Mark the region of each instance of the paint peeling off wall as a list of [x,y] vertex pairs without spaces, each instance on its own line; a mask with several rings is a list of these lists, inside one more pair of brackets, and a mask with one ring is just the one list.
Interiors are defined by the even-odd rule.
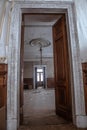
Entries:
[[5,0],[1,1],[0,2],[0,37],[1,35],[2,29],[4,16],[5,12]]
[[83,62],[87,62],[87,0],[79,0],[79,3],[78,0],[74,0],[76,5],[77,16],[77,20],[78,32],[80,47],[81,57],[81,61]]
[[8,48],[7,42],[8,44],[9,31],[9,27],[10,27],[8,23],[9,23],[9,19],[10,7],[11,4],[5,0],[1,1],[0,2],[0,63],[7,63],[7,55],[9,55],[5,52],[9,52],[8,51],[7,47]]

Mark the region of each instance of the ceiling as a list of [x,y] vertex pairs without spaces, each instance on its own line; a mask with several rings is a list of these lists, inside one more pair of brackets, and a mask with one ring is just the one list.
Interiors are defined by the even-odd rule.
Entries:
[[35,47],[30,46],[29,41],[35,38],[45,38],[45,39],[50,41],[51,43],[51,45],[42,49],[42,55],[44,60],[47,60],[53,58],[53,44],[52,31],[52,27],[61,16],[62,15],[54,14],[56,15],[50,14],[25,14],[24,17],[24,28],[25,32],[24,37],[24,61],[36,61],[40,60],[40,50],[39,52],[40,48],[37,46],[33,46]]
[[53,26],[56,21],[62,16],[57,14],[52,15],[54,14],[32,14],[34,15],[30,14],[31,15],[27,14],[25,15],[24,16],[24,25],[27,26],[28,25],[29,26],[33,25],[32,26],[36,25],[37,26],[42,25],[43,26],[47,25],[48,26]]

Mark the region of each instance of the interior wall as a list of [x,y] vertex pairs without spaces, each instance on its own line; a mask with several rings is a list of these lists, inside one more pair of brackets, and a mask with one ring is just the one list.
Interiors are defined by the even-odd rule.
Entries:
[[[10,26],[10,22],[11,18],[10,20],[11,10],[10,11],[11,7],[11,3],[6,2],[6,0],[2,0],[1,2],[0,0],[0,59],[1,57],[0,62],[4,62],[7,63],[8,51],[8,46],[9,38]],[[5,56],[5,60],[4,58]]]
[[33,62],[24,62],[24,78],[33,78]]
[[[52,44],[48,47],[41,49],[43,50],[42,53],[42,58],[43,56],[42,61],[44,63],[41,63],[47,66],[47,72],[46,70],[47,76],[47,87],[54,87],[54,73],[53,58],[53,46],[52,31],[52,26],[46,25],[39,25],[39,22],[37,27],[37,25],[27,26],[25,26],[24,33],[24,41],[29,41],[27,42],[25,42],[24,51],[24,60],[27,62],[24,62],[24,83],[27,84],[28,84],[29,88],[32,88],[33,86],[33,69],[34,65],[39,65],[40,63],[40,54],[39,50],[40,48],[36,46],[32,47],[31,47],[28,42],[31,40],[37,38],[44,38],[50,41],[51,43]],[[25,25],[28,24],[27,22]]]
[[48,40],[52,43],[52,27],[50,26],[46,26],[40,25],[42,26],[31,26],[27,27],[26,25],[24,35],[24,40],[31,40],[35,38],[44,38]]
[[[29,89],[32,89],[33,87],[33,80],[34,76],[33,78],[33,72],[34,70],[33,69],[34,65],[39,65],[39,61],[34,61],[30,62],[24,62],[24,84],[27,84]],[[46,65],[46,68],[47,72],[46,70],[47,78],[47,87],[49,88],[53,88],[54,86],[54,71],[53,58],[51,59],[46,60],[48,61],[43,61],[43,64]]]
[[80,48],[81,58],[81,62],[87,62],[87,0],[79,0],[79,3],[78,0],[74,0],[76,8],[76,15],[77,21],[77,25],[78,29],[77,27],[79,40]]
[[29,27],[25,27],[24,34],[24,41],[27,41],[27,42],[25,42],[24,53],[24,60],[26,60],[26,59],[30,61],[31,59],[35,59],[41,56],[40,55],[39,49],[41,48],[37,47],[33,47],[29,46],[29,43],[27,43],[31,40],[37,38],[45,38],[45,39],[50,41],[51,42],[51,46],[48,47],[51,49],[45,48],[43,48],[43,52],[42,52],[44,57],[50,57],[51,54],[51,58],[53,56],[53,52],[52,47],[53,43],[52,45],[53,42],[52,37],[52,27],[50,26],[51,27],[47,26],[27,26]]
[[1,26],[3,14],[3,10],[5,2],[5,0],[1,1],[0,2],[0,32],[1,30]]
[[4,19],[5,15],[5,0],[1,1],[0,2],[0,56],[1,58],[4,54],[5,53],[2,51],[6,51],[4,49],[4,44],[2,39],[3,27],[3,22],[5,18]]
[[[47,27],[43,26],[45,27],[41,26],[37,27],[38,26],[34,26],[30,27],[25,27],[24,38],[25,40],[28,39],[28,41],[34,39],[34,38],[38,38],[41,37],[46,39],[50,41],[52,46],[53,46],[52,33],[52,27]],[[34,54],[31,52],[30,51],[32,50],[27,50],[31,47],[30,46],[26,46],[28,47],[24,49],[24,55],[25,55],[24,59],[25,61],[27,57],[27,61],[25,62],[24,63],[24,71],[25,69],[24,73],[24,77],[26,78],[30,78],[28,77],[32,78],[33,76],[32,74],[33,66],[36,65],[40,64],[40,59],[39,46],[36,51],[36,47],[32,47],[34,48]],[[43,52],[42,52],[43,54],[41,55],[45,55],[45,50],[47,55],[45,56],[48,57],[49,55],[49,53],[52,53],[50,59],[48,58],[47,57],[45,61],[43,58],[43,64],[47,65],[48,72],[47,76],[49,77],[53,77],[54,75],[53,76],[54,70],[52,73],[53,67],[53,60],[52,55],[53,57],[53,52],[48,52],[47,52],[46,48],[43,48]],[[33,60],[35,60],[35,56],[38,56],[36,61]],[[53,49],[52,47],[51,51]],[[38,53],[39,55],[36,54]],[[32,62],[31,60],[32,58]],[[30,52],[30,55],[29,53]]]
[[[39,65],[39,61],[33,61],[29,62],[24,62],[24,78],[33,78],[33,69],[34,65]],[[43,61],[43,64],[46,65],[47,69],[47,77],[53,78],[54,76],[54,69],[53,62],[53,58],[51,59],[46,60],[48,61]]]

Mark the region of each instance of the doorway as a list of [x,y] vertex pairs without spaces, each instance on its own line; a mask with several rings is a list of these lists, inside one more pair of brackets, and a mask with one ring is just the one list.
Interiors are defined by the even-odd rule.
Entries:
[[[38,21],[40,18],[40,21],[42,17],[46,20],[45,23],[50,24],[50,28],[49,25],[41,25],[41,23],[36,25],[35,24],[31,26],[32,25],[27,25],[26,27],[26,24],[24,26],[25,30],[25,34],[24,34],[25,38],[24,38],[26,42],[24,43],[26,44],[25,47],[27,47],[29,51],[30,46],[29,47],[29,40],[27,43],[27,39],[32,39],[32,35],[31,32],[33,32],[33,37],[38,36],[40,34],[40,39],[42,35],[43,36],[42,39],[44,36],[43,34],[45,33],[45,38],[46,36],[45,29],[46,27],[46,33],[51,27],[51,34],[52,36],[51,45],[52,43],[51,48],[49,48],[46,52],[46,49],[43,50],[44,53],[42,54],[44,55],[43,63],[47,63],[48,62],[49,58],[53,60],[53,65],[54,71],[52,68],[51,71],[55,78],[54,89],[55,93],[56,105],[56,109],[54,109],[54,111],[56,110],[56,114],[59,115],[68,120],[72,117],[72,113],[71,115],[72,109],[71,111],[72,106],[70,106],[69,102],[69,100],[71,104],[70,95],[67,95],[71,93],[70,90],[70,86],[68,85],[65,86],[62,84],[57,85],[56,79],[58,80],[56,76],[56,75],[60,75],[61,83],[64,76],[62,79],[61,74],[63,70],[66,76],[67,75],[65,78],[68,82],[69,65],[69,61],[65,59],[67,59],[68,51],[68,47],[66,43],[68,42],[66,37],[64,36],[67,36],[66,31],[64,33],[64,29],[66,29],[61,27],[65,25],[66,25],[66,19],[64,14],[55,14],[57,15],[51,14],[28,14],[24,16],[23,16],[25,21],[23,22],[26,23],[26,20],[31,18]],[[36,64],[40,63],[37,61],[37,63],[36,62],[35,58],[33,58],[32,59],[34,67],[34,74],[31,75],[34,75],[33,82],[34,80],[34,89],[41,90],[39,91],[35,91],[35,90],[31,92],[32,94],[35,93],[42,94],[43,96],[43,90],[42,90],[38,88],[48,89],[48,80],[46,85],[46,81],[47,79],[46,72],[46,66],[44,65],[43,64],[42,69],[40,65],[34,65]],[[62,43],[58,42],[57,41],[58,46],[55,47],[54,44],[55,44],[55,40],[56,38],[61,35],[63,31],[64,38],[63,36],[60,38],[64,39],[60,42]],[[37,55],[38,51],[37,52],[32,50],[32,52],[30,53],[28,52],[32,57]],[[26,92],[24,94],[26,95],[24,100],[26,103],[26,100],[28,96]],[[67,66],[68,64],[68,74],[64,67],[65,66]],[[56,30],[58,30],[59,34],[55,37],[54,32],[56,35],[58,34],[54,31]],[[60,22],[63,17],[64,19],[65,20],[60,23]],[[25,62],[29,62],[30,65],[31,63],[30,61],[31,59],[29,56],[30,60]],[[52,96],[51,96],[49,101],[48,101],[49,103],[52,99]],[[62,67],[61,71],[59,73],[59,68],[60,68]],[[57,22],[58,24],[58,26],[54,27]],[[65,53],[62,57],[61,52]],[[49,32],[48,34],[47,32],[47,37],[49,38]],[[51,52],[51,54],[47,57],[49,53],[47,52]],[[40,32],[39,33],[41,27],[42,32]],[[62,48],[59,47],[60,43]],[[57,53],[55,50],[58,48]],[[29,27],[30,32],[26,30],[28,30]],[[49,68],[51,67],[51,64],[50,63]],[[49,94],[51,92],[47,90]],[[56,89],[59,87],[60,87],[60,89]],[[53,89],[51,87],[52,91],[53,93]],[[24,50],[25,52],[26,55],[26,50]],[[26,34],[28,34],[28,36],[25,35]],[[53,49],[54,47],[54,51],[53,53]],[[45,59],[48,61],[44,61]],[[47,102],[45,105],[47,106]],[[59,50],[62,49],[63,47],[63,50]],[[62,62],[62,61],[66,61],[64,62]],[[61,62],[63,64],[60,64]],[[32,68],[29,69],[32,70]],[[29,73],[31,73],[30,70]],[[61,32],[59,31],[62,30]],[[52,53],[51,51],[52,48]],[[24,59],[26,56],[25,54],[25,56]],[[55,76],[54,74],[55,71]],[[61,89],[62,91],[59,90]],[[35,18],[36,16],[36,20]],[[42,29],[43,27],[44,29]],[[66,54],[67,52],[67,56]],[[53,54],[53,58],[52,56]],[[38,55],[37,58],[38,59]],[[54,65],[55,63],[55,67]],[[48,71],[47,73],[49,73]],[[31,98],[33,98],[32,96]],[[40,102],[42,102],[41,100]],[[25,102],[24,104],[26,104]],[[30,18],[29,17],[30,15]],[[55,27],[55,30],[54,29]],[[32,53],[33,52],[35,53]],[[28,56],[27,57],[28,59]],[[59,58],[56,58],[57,57]],[[34,62],[33,60],[34,59]],[[57,63],[59,64],[56,64]],[[27,66],[26,67],[27,69]],[[27,70],[28,72],[28,69]],[[32,72],[33,74],[33,71]],[[69,82],[70,84],[70,81]],[[51,85],[52,87],[52,84]],[[36,105],[37,107],[37,104]],[[35,106],[34,107],[35,109]],[[49,111],[48,112],[49,114]],[[40,112],[39,113],[40,115]]]
[[41,88],[48,88],[46,87],[47,85],[47,81],[45,80],[47,80],[46,76],[47,78],[46,73],[46,66],[44,65],[38,66],[40,65],[35,65],[34,68],[34,88],[37,89],[38,87]]
[[[72,89],[72,93],[73,115],[73,123],[78,127],[85,127],[87,126],[85,120],[86,119],[85,110],[84,98],[81,95],[83,91],[82,83],[82,79],[80,78],[81,74],[80,55],[78,40],[77,32],[76,27],[76,20],[74,16],[76,14],[72,13],[74,12],[74,6],[73,2],[63,2],[59,1],[53,2],[54,3],[48,1],[44,2],[39,2],[38,0],[38,3],[27,2],[17,3],[16,4],[13,9],[12,15],[11,26],[10,36],[9,47],[10,52],[8,58],[8,69],[9,67],[8,76],[9,74],[8,81],[8,88],[9,90],[8,95],[9,99],[7,105],[7,109],[9,110],[7,116],[7,128],[10,130],[12,129],[11,125],[16,130],[18,126],[19,117],[18,119],[16,116],[17,114],[19,110],[18,111],[19,105],[16,104],[19,104],[19,96],[16,96],[19,95],[19,88],[18,90],[19,84],[19,79],[20,61],[20,34],[21,20],[20,22],[21,16],[21,9],[22,11],[22,12],[33,11],[33,13],[38,13],[42,12],[47,13],[57,13],[62,12],[66,14],[68,18],[69,26],[70,41],[69,46],[70,44],[69,50],[70,48],[70,52],[69,56],[71,57],[71,73],[72,81],[71,85]],[[13,108],[11,113],[9,109],[9,108]],[[16,20],[17,18],[18,20],[18,21]],[[15,81],[14,79],[15,76]],[[16,30],[16,34],[15,32]],[[17,95],[16,94],[17,92]]]

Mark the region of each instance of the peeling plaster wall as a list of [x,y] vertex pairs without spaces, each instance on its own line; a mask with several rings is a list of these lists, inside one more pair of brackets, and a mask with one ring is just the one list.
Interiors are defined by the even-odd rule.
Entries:
[[[6,57],[7,57],[8,54],[6,52],[8,51],[6,51],[8,47],[7,42],[8,44],[8,36],[9,32],[8,34],[9,30],[9,25],[10,27],[9,20],[9,16],[10,6],[11,8],[10,3],[6,2],[6,0],[2,0],[4,1],[0,1],[0,56],[1,58]],[[0,58],[0,62],[4,62],[4,59],[1,60]],[[5,62],[7,62],[6,60]]]
[[0,2],[0,56],[4,55],[3,54],[3,48],[4,50],[2,43],[2,38],[3,26],[4,19],[5,9],[5,0],[1,1]]
[[1,32],[1,27],[2,19],[3,9],[5,2],[5,0],[1,1],[0,2],[0,34]]
[[79,0],[74,0],[75,2],[77,16],[77,20],[78,34],[80,47],[81,57],[81,62],[87,62],[87,0],[81,0],[77,1]]

